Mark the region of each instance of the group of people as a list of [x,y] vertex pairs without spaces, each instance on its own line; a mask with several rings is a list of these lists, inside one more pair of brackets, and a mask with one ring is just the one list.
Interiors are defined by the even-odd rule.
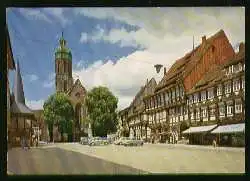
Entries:
[[21,147],[25,150],[30,149],[30,145],[38,147],[38,138],[34,133],[31,137],[31,139],[30,139],[26,136],[22,136],[20,142],[21,140]]

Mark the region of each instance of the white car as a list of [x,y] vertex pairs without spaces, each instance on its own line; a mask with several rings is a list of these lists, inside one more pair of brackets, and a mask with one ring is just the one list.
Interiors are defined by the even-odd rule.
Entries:
[[125,140],[129,140],[129,138],[127,137],[122,137],[117,140],[113,142],[115,143],[113,144],[118,145],[122,145],[127,141]]
[[123,145],[126,146],[143,146],[144,143],[143,140],[139,139],[136,139],[132,138],[134,139],[129,139],[124,142]]

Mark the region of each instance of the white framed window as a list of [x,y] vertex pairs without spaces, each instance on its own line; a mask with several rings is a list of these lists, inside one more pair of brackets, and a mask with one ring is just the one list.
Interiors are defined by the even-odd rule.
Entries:
[[242,105],[241,101],[235,101],[235,113],[241,113],[242,111]]
[[233,66],[229,66],[228,69],[228,73],[229,75],[233,73]]
[[161,97],[162,105],[164,105],[164,94],[162,92],[161,96],[162,98]]
[[236,73],[238,72],[238,64],[237,64],[233,66],[233,72]]
[[225,85],[225,94],[231,93],[231,82],[227,82]]
[[193,102],[193,96],[191,94],[189,97],[189,104],[192,104]]
[[245,90],[245,79],[246,78],[242,77],[242,85],[241,85],[243,90]]
[[227,105],[227,115],[232,115],[233,113],[233,105]]
[[176,97],[179,97],[179,89],[180,88],[176,87]]
[[217,90],[217,96],[218,96],[222,95],[222,85],[218,85]]
[[192,109],[191,115],[191,119],[194,119],[194,111]]
[[202,91],[201,94],[201,101],[205,101],[206,99],[206,91]]
[[200,119],[200,110],[198,109],[196,109],[196,119]]
[[165,103],[168,104],[169,98],[167,91],[165,94]]
[[202,117],[205,118],[207,117],[207,109],[206,108],[202,108]]
[[199,101],[198,93],[195,93],[194,96],[194,103],[200,102]]
[[173,88],[172,93],[172,99],[176,98],[175,97],[175,90]]
[[215,114],[215,108],[210,108],[210,116],[214,116]]
[[214,95],[213,88],[209,88],[211,89],[208,89],[208,99],[210,99],[214,98]]
[[184,96],[184,92],[182,87],[180,87],[180,95],[181,97]]
[[237,80],[233,80],[233,89],[234,93],[235,91],[239,91],[240,89],[240,83],[239,79],[235,79]]
[[219,108],[219,112],[220,116],[224,116],[225,114],[225,106],[224,105],[220,105]]
[[238,65],[238,70],[241,71],[242,71],[242,64],[240,62]]

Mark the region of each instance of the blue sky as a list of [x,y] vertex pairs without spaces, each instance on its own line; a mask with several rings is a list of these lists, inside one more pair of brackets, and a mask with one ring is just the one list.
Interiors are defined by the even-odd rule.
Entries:
[[[230,41],[233,45],[245,40],[245,12],[244,8],[239,7],[237,8],[133,8],[11,8],[7,9],[7,22],[10,34],[11,42],[15,61],[19,61],[24,84],[24,88],[27,104],[34,109],[39,109],[50,94],[54,93],[54,52],[62,31],[73,56],[73,75],[75,79],[79,78],[84,86],[89,90],[94,86],[103,85],[108,86],[119,99],[119,108],[124,108],[132,101],[133,97],[146,80],[155,77],[158,81],[162,78],[162,74],[156,74],[153,65],[156,63],[160,63],[169,68],[175,60],[183,55],[192,48],[192,36],[195,36],[195,45],[199,44],[203,35],[210,36],[223,28]],[[11,85],[13,85],[13,72],[10,72],[10,78]],[[239,25],[235,27],[235,22]]]

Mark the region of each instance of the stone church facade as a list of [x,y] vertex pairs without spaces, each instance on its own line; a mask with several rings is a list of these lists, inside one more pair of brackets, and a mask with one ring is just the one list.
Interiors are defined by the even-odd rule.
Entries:
[[79,141],[81,133],[84,132],[86,125],[83,125],[83,121],[82,121],[87,115],[87,110],[85,104],[85,99],[87,92],[85,88],[81,83],[79,79],[78,79],[74,82],[72,75],[72,55],[70,50],[66,45],[66,41],[63,36],[63,33],[62,36],[59,41],[59,46],[56,50],[55,55],[55,75],[56,73],[55,82],[56,92],[61,92],[66,94],[71,102],[73,106],[74,110],[74,114],[75,120],[74,118],[73,133],[73,141]]

